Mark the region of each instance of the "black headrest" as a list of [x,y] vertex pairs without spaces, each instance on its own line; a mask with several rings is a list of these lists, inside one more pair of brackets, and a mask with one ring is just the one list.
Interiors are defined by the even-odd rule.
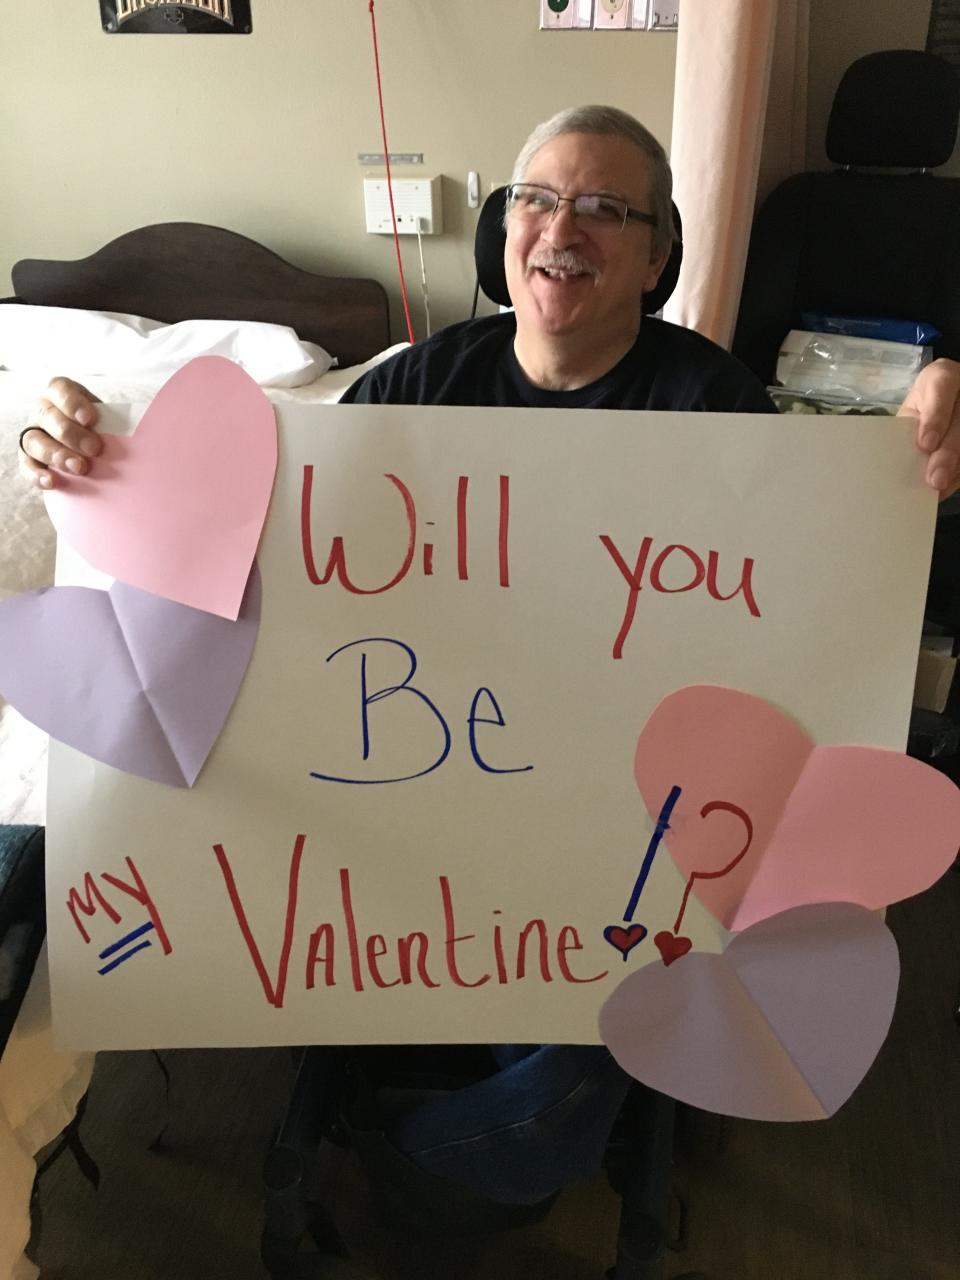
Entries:
[[[475,258],[478,280],[485,295],[492,301],[504,306],[511,305],[504,269],[505,232],[503,224],[507,187],[499,187],[492,191],[485,200],[478,219],[475,238]],[[681,219],[677,207],[673,205],[673,218],[677,237],[666,265],[654,290],[644,295],[643,312],[649,314],[659,311],[675,289],[683,256]]]
[[960,113],[960,77],[951,65],[937,55],[915,50],[889,50],[863,56],[847,69],[837,90],[827,129],[826,149],[830,161],[841,165],[927,168],[946,163],[954,150]]

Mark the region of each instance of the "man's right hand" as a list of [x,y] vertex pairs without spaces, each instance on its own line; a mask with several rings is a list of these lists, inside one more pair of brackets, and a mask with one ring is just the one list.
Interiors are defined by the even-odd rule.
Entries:
[[33,484],[46,489],[54,487],[56,471],[75,475],[86,474],[91,460],[101,452],[102,440],[94,428],[98,419],[97,400],[85,387],[65,377],[51,379],[44,395],[32,407],[25,431],[21,437],[19,464],[21,474]]

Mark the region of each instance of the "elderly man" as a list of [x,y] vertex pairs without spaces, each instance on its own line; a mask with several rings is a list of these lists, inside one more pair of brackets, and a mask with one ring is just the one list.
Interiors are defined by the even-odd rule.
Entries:
[[[670,170],[662,147],[635,119],[611,107],[585,107],[562,112],[536,129],[518,156],[507,203],[505,266],[514,312],[453,325],[376,367],[351,387],[343,399],[349,402],[540,407],[774,412],[760,382],[733,358],[700,335],[642,315],[643,294],[653,289],[669,255],[673,237]],[[391,1124],[393,1148],[424,1170],[502,1201],[529,1204],[545,1198],[565,1182],[596,1167],[629,1083],[604,1050],[596,1047],[502,1046],[495,1051],[497,1069],[465,1089],[439,1094]],[[66,379],[55,379],[22,437],[22,470],[44,488],[55,484],[56,471],[84,473],[99,453],[96,408],[84,389]],[[940,360],[923,372],[902,412],[919,417],[918,446],[926,455],[926,482],[946,496],[960,486],[960,366]]]

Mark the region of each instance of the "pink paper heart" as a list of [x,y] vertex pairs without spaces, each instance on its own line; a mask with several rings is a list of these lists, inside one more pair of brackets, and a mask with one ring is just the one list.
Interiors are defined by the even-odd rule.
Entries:
[[883,1043],[892,1017],[900,971],[895,940],[878,916],[852,904],[823,904],[795,909],[758,924],[735,937],[723,955],[694,952],[668,967],[652,963],[625,977],[604,1004],[598,1019],[602,1038],[624,1071],[648,1086],[706,1110],[752,1119],[787,1121],[822,1119],[835,1113],[861,1081]]
[[[649,813],[655,818],[672,785],[682,788],[663,843],[685,876],[718,871],[730,864],[749,838],[749,850],[730,872],[715,879],[694,878],[692,891],[724,926],[738,930],[787,908],[816,902],[845,901],[876,909],[926,889],[951,865],[960,843],[960,791],[948,778],[919,761],[887,749],[856,746],[818,746],[794,721],[770,704],[750,694],[714,686],[690,686],[667,696],[656,708],[639,737],[635,760],[635,778]],[[712,807],[717,800],[740,807],[752,822],[752,833],[732,811]]]
[[57,487],[45,495],[48,512],[60,536],[93,566],[128,584],[198,609],[236,620],[266,515],[277,465],[277,437],[274,410],[256,383],[241,368],[221,356],[196,358],[172,376],[156,395],[132,437],[104,434],[102,453],[93,462],[89,476],[59,477]]

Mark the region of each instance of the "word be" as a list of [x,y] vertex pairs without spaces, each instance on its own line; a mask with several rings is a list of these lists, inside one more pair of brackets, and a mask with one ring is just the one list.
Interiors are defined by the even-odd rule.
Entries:
[[[448,722],[432,699],[411,682],[417,669],[417,660],[413,649],[401,641],[383,637],[374,637],[350,642],[327,656],[327,663],[348,650],[361,647],[359,669],[362,758],[365,763],[371,756],[369,708],[374,704],[402,694],[412,695],[425,708],[441,731],[443,743],[436,757],[417,772],[390,778],[346,778],[312,771],[310,777],[328,781],[364,785],[402,782],[425,776],[441,766],[451,751],[452,735]],[[473,695],[467,720],[469,748],[475,762],[482,771],[494,774],[511,774],[531,771],[532,765],[502,768],[492,765],[481,756],[477,740],[477,725],[490,725],[504,729],[506,723],[496,697],[489,688],[481,686]],[[370,692],[367,680],[367,660],[371,646],[396,646],[405,654],[409,664],[407,672],[401,681]],[[493,716],[480,714],[481,704],[487,704]]]
[[[719,552],[708,550],[706,566],[698,553],[683,544],[670,544],[657,554],[650,568],[649,581],[655,591],[667,594],[681,593],[693,590],[705,582],[708,593],[714,600],[727,601],[741,594],[752,617],[761,617],[753,591],[752,580],[754,562],[753,558],[744,558],[739,584],[727,595],[721,594],[718,585]],[[653,544],[651,536],[644,537],[633,570],[608,535],[600,535],[600,540],[628,584],[629,591],[622,624],[614,642],[612,654],[614,659],[622,658],[623,646],[633,624],[644,572]],[[670,560],[678,556],[685,557],[691,571],[690,580],[682,585],[667,586],[664,581],[664,570]]]
[[[301,500],[301,539],[304,564],[308,579],[314,585],[326,585],[335,576],[341,585],[351,594],[368,595],[381,594],[397,586],[409,573],[415,557],[417,541],[417,512],[412,492],[397,476],[389,473],[384,476],[398,491],[403,503],[407,534],[407,543],[401,557],[398,569],[388,581],[379,586],[365,588],[356,584],[349,576],[343,536],[334,536],[323,574],[317,572],[313,548],[311,513],[313,481],[313,466],[304,465]],[[469,477],[461,475],[458,479],[456,502],[456,553],[457,577],[461,580],[469,579],[467,504]],[[498,572],[500,586],[509,587],[509,476],[500,475],[499,481],[498,552]],[[425,541],[422,548],[422,565],[424,576],[434,576],[434,543]]]

